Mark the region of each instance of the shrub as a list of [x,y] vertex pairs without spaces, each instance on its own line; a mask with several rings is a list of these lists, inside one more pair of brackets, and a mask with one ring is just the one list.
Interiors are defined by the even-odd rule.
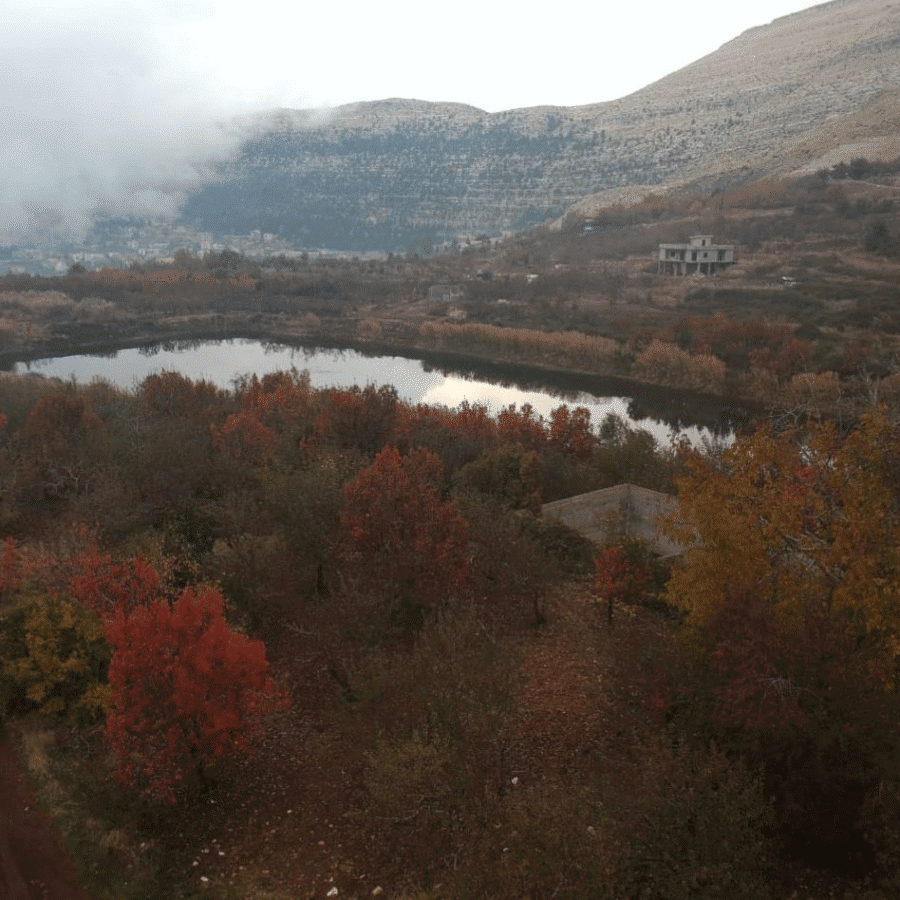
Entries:
[[802,405],[809,405],[817,409],[828,408],[838,401],[840,397],[841,389],[839,378],[836,372],[804,372],[796,375],[791,379],[788,388],[788,396],[791,402]]
[[896,256],[900,250],[900,244],[891,234],[884,220],[875,220],[867,228],[863,242],[863,248],[866,252],[889,256]]
[[456,489],[460,491],[474,491],[487,497],[491,497],[514,509],[527,509],[540,505],[541,500],[535,474],[539,456],[533,451],[526,451],[519,443],[508,443],[498,447],[485,450],[478,459],[464,466],[456,475],[454,479]]
[[712,747],[708,750],[659,748],[646,760],[649,773],[640,799],[637,822],[622,843],[626,848],[618,863],[619,894],[626,897],[657,897],[669,900],[708,900],[725,897],[737,900],[762,900],[770,895],[767,883],[767,841],[764,835],[773,822],[771,807],[764,798],[759,782],[749,777],[741,766],[731,764],[724,754]]
[[722,393],[725,386],[726,366],[720,359],[709,354],[690,354],[671,344],[655,340],[635,360],[634,368],[636,376],[651,383],[664,384],[715,393]]
[[515,685],[512,677],[515,659],[473,604],[464,603],[434,618],[416,634],[409,653],[383,650],[372,657],[367,667],[374,686],[370,708],[377,724],[378,736],[367,758],[364,783],[381,816],[396,823],[414,823],[415,835],[402,829],[400,853],[407,853],[416,844],[416,854],[433,856],[457,850],[465,852],[470,845],[471,829],[480,829],[506,779],[502,766],[504,747],[509,738],[508,721]]
[[523,535],[542,555],[547,561],[552,572],[560,577],[583,576],[590,574],[593,570],[593,560],[594,546],[589,540],[563,523],[537,516],[527,515],[519,518]]
[[496,602],[503,598],[528,598],[534,610],[536,620],[541,621],[540,607],[543,581],[551,564],[526,533],[533,518],[530,514],[511,510],[494,499],[486,499],[470,496],[460,496],[458,503],[471,537],[471,575],[477,597],[491,600],[491,609],[499,613],[502,606]]

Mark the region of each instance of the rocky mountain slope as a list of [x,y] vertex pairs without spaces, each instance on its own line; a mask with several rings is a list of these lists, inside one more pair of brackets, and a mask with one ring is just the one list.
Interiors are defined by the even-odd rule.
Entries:
[[900,0],[834,0],[748,31],[698,61],[623,99],[581,107],[535,107],[490,114],[469,106],[396,99],[338,107],[326,116],[310,111],[281,110],[236,124],[247,134],[236,157],[219,167],[216,181],[191,194],[183,209],[182,222],[220,235],[271,232],[304,246],[360,251],[426,249],[433,243],[517,229],[558,216],[578,200],[583,211],[620,196],[624,187],[643,190],[687,187],[706,193],[727,184],[818,168],[855,155],[882,160],[900,155]]

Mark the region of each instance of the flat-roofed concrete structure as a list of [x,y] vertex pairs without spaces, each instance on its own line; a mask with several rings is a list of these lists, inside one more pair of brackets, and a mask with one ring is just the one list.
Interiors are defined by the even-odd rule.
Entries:
[[713,275],[735,262],[734,247],[730,245],[717,245],[712,243],[712,235],[695,235],[690,237],[688,244],[660,244],[657,274],[668,275]]
[[674,496],[629,484],[620,485],[587,493],[545,504],[541,508],[542,515],[561,522],[601,546],[615,539],[617,535],[639,538],[661,557],[676,556],[686,549],[660,533],[658,523],[660,518],[678,509],[678,500]]

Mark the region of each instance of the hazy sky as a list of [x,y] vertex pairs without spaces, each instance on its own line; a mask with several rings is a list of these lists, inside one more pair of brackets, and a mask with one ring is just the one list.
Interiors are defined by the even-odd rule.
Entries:
[[489,111],[539,105],[579,105],[621,97],[711,52],[746,29],[815,4],[804,0],[759,0],[750,4],[695,0],[687,6],[650,0],[630,0],[617,4],[563,0],[540,5],[468,0],[440,3],[405,0],[308,4],[278,0],[97,0],[2,0],[3,26],[0,30],[0,243],[8,243],[35,225],[79,230],[92,207],[150,215],[174,210],[179,188],[196,175],[196,162],[228,152],[233,140],[218,124],[232,115],[278,107],[319,107],[392,97],[467,103]]

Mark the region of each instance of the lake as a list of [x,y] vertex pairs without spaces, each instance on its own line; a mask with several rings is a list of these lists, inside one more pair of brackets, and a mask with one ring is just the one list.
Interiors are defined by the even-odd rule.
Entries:
[[249,339],[180,342],[122,350],[106,355],[76,355],[15,363],[15,370],[86,383],[98,378],[131,390],[149,374],[173,370],[193,379],[205,379],[230,390],[242,376],[290,369],[307,370],[315,388],[394,384],[399,396],[408,402],[454,407],[463,402],[485,404],[494,414],[513,403],[519,407],[527,403],[545,417],[562,403],[589,408],[595,426],[610,412],[633,425],[648,430],[665,446],[674,435],[683,435],[696,445],[707,439],[728,439],[747,412],[730,407],[722,399],[697,397],[677,391],[630,384],[621,380],[547,372],[521,365],[474,364],[453,357],[432,355],[425,359],[391,355],[367,355],[356,350],[275,345]]

